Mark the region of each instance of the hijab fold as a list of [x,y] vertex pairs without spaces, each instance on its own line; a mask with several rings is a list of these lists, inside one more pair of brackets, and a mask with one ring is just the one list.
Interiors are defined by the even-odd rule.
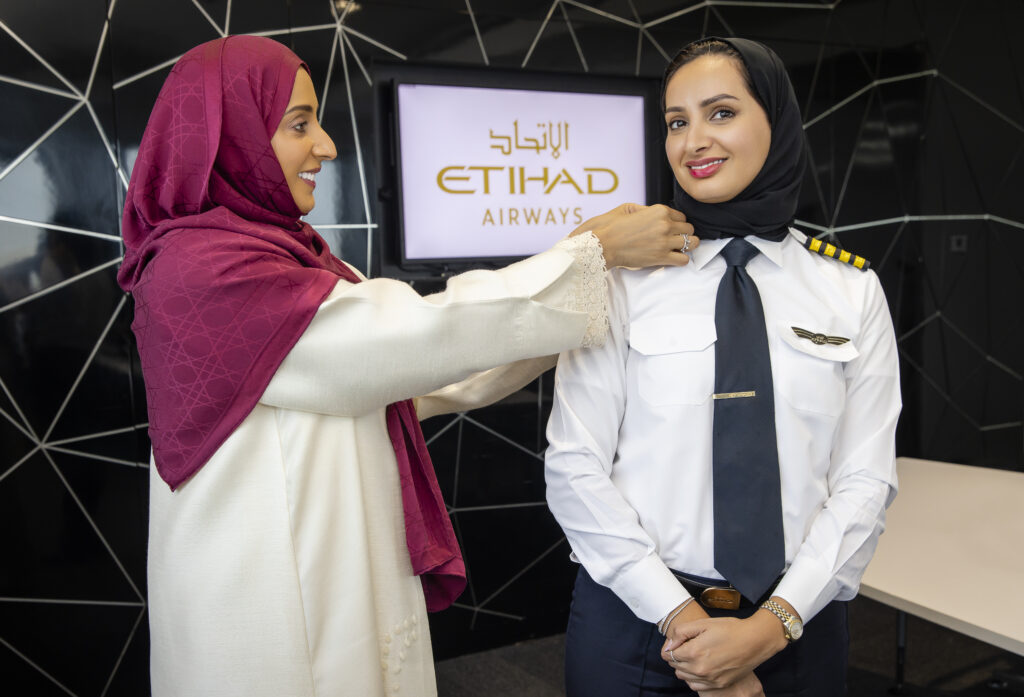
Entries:
[[[160,93],[143,136],[129,186],[122,223],[126,253],[117,280],[135,299],[134,331],[142,364],[155,466],[172,491],[194,476],[253,409],[278,368],[340,278],[355,284],[362,280],[330,252],[327,244],[301,217],[270,142],[289,102],[297,70],[309,68],[284,45],[265,37],[234,36],[197,45],[175,64]],[[448,607],[465,587],[465,569],[412,403],[408,400],[387,406],[386,421],[399,468],[408,547],[414,572],[421,577],[429,611]]]
[[750,184],[732,200],[719,203],[704,203],[694,199],[682,189],[677,180],[673,182],[673,206],[685,214],[700,238],[707,239],[753,235],[777,241],[784,238],[796,212],[807,156],[800,109],[782,60],[768,47],[754,41],[736,38],[705,37],[688,45],[713,40],[728,44],[739,53],[750,74],[756,96],[765,109],[771,129],[770,149],[762,169]]

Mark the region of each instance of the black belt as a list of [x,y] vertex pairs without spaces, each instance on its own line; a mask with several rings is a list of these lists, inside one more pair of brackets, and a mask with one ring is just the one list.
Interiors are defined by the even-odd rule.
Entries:
[[678,572],[673,571],[673,573],[684,588],[703,606],[708,608],[732,610],[759,606],[771,596],[782,577],[775,580],[763,596],[755,602],[747,598],[725,581],[718,583],[711,581],[704,582],[695,580]]

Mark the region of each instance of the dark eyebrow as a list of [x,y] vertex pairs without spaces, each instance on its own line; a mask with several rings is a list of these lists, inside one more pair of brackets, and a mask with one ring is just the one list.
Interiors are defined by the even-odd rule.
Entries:
[[[700,102],[700,107],[706,107],[716,102],[727,99],[738,100],[738,98],[729,94],[723,93],[705,99]],[[665,112],[670,113],[682,112],[685,111],[682,107],[676,107],[666,107]]]
[[305,111],[311,113],[315,112],[314,111],[313,107],[309,105],[297,105],[292,107],[285,112],[285,115],[287,115],[294,111]]
[[723,93],[718,95],[702,100],[700,104],[701,107],[705,107],[711,104],[721,100],[727,99],[738,100],[738,98],[734,96],[727,94]]

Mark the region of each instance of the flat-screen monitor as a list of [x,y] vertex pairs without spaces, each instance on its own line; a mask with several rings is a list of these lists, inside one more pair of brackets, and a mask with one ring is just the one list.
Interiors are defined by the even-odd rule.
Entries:
[[398,276],[413,275],[437,276],[471,267],[503,264],[545,250],[586,220],[625,202],[652,203],[664,200],[657,81],[651,79],[402,65],[377,66],[375,78],[380,133],[377,166],[381,207],[381,274]]

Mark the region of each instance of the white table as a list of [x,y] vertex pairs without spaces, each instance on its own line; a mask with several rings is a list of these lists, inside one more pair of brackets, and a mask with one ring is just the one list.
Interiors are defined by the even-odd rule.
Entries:
[[[887,513],[887,525],[874,557],[864,575],[860,591],[862,595],[1024,657],[1024,473],[898,457],[899,492]],[[905,643],[905,617],[901,614],[897,683],[902,684],[902,656]]]

